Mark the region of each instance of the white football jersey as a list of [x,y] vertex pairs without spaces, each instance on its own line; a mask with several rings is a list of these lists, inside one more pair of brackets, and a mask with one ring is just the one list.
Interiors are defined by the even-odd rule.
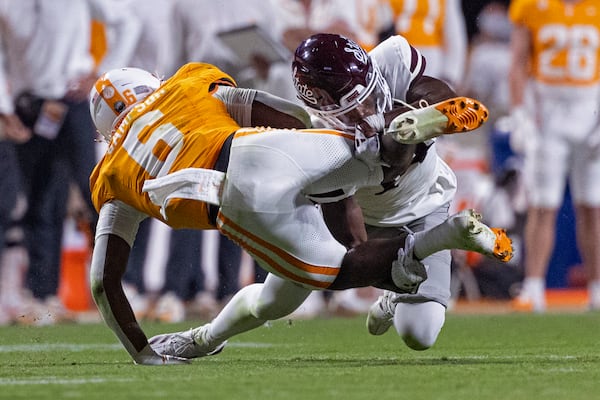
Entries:
[[[425,158],[422,162],[414,163],[407,172],[397,178],[396,187],[385,189],[381,186],[362,188],[358,190],[355,196],[361,207],[367,224],[377,226],[401,226],[429,214],[441,206],[451,201],[455,194],[457,185],[455,175],[445,162],[438,156],[434,145],[429,148]],[[380,69],[391,90],[392,98],[405,101],[408,89],[413,80],[422,74],[425,68],[425,59],[418,50],[414,48],[401,36],[393,36],[377,46],[369,53]]]
[[397,35],[387,39],[375,47],[375,48],[368,53],[378,66],[384,78],[389,85],[392,97],[403,101],[406,100],[406,94],[410,85],[415,78],[423,74],[426,64],[425,59],[419,51],[410,45],[404,37]]

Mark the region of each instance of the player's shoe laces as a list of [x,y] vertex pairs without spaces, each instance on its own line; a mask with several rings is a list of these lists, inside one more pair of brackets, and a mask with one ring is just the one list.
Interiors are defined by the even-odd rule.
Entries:
[[221,352],[226,345],[226,341],[214,346],[207,346],[201,339],[199,344],[197,340],[202,337],[201,327],[185,331],[158,335],[149,339],[149,343],[153,350],[160,354],[174,356],[189,359],[215,355]]
[[481,126],[488,118],[488,110],[482,103],[474,99],[466,97],[456,97],[431,105],[427,105],[423,108],[413,109],[397,116],[393,119],[385,133],[391,135],[393,139],[400,143],[407,144],[419,143],[443,135],[471,131]]
[[393,319],[398,297],[398,295],[391,291],[385,290],[375,303],[371,305],[367,315],[366,323],[368,331],[371,335],[381,335],[388,331],[393,323]]
[[469,251],[473,251],[487,256],[491,256],[501,261],[506,262],[512,258],[513,254],[512,241],[507,235],[505,230],[501,228],[491,228],[481,222],[481,215],[470,208],[451,216],[442,224],[450,228],[448,232],[451,236],[451,248]]

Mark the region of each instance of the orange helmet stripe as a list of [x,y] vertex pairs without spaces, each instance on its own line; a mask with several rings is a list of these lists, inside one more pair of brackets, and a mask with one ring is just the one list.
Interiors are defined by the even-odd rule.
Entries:
[[109,79],[104,78],[106,77],[101,77],[95,82],[95,87],[100,97],[102,97],[109,106],[112,111],[118,116],[122,110],[117,111],[117,105],[120,101],[125,107],[128,103],[121,95]]

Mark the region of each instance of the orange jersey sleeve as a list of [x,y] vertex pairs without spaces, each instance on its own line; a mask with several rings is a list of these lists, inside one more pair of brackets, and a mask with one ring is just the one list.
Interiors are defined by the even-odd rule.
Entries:
[[443,33],[444,31],[443,26],[445,18],[445,0],[426,1],[406,0],[390,0],[390,4],[394,16],[396,33],[405,37],[411,45],[418,47],[425,46],[442,47],[444,42]]
[[567,2],[559,0],[512,0],[509,10],[509,17],[514,24],[526,27],[531,32],[532,48],[531,52],[532,74],[536,80],[550,84],[583,86],[592,85],[600,83],[600,71],[599,67],[600,55],[600,3],[596,0],[583,0],[576,2]]
[[187,168],[213,168],[226,137],[239,129],[239,125],[229,116],[223,103],[212,95],[220,84],[235,85],[234,80],[228,75],[211,65],[199,63],[191,63],[184,66],[143,102],[135,106],[126,116],[114,134],[106,153],[94,170],[90,179],[93,203],[98,211],[106,201],[118,199],[151,216],[161,220],[173,228],[195,228],[202,229],[215,228],[208,223],[208,211],[206,203],[192,200],[174,199],[169,203],[166,214],[168,221],[161,216],[159,208],[151,202],[147,194],[141,191],[146,180]]

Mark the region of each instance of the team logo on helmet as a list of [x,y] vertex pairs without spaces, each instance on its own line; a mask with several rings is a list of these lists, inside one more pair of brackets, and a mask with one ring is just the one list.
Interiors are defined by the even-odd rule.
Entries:
[[104,86],[102,89],[102,95],[105,99],[109,99],[113,97],[115,95],[115,91],[112,86]]
[[317,99],[313,91],[309,88],[307,84],[302,84],[298,77],[297,71],[297,67],[294,67],[293,75],[294,77],[294,85],[299,97],[306,102],[313,105],[317,105]]
[[368,60],[368,56],[366,52],[356,43],[350,40],[346,41],[346,46],[343,50],[349,53],[352,53],[357,60],[363,64],[367,64]]

